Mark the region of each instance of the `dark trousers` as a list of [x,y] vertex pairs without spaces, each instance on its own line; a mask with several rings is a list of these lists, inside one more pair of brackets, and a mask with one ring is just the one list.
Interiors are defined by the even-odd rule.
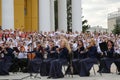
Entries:
[[99,71],[103,72],[104,73],[109,73],[110,71],[111,64],[114,62],[114,58],[110,58],[104,57],[105,58],[101,58],[100,62]]
[[118,60],[117,58],[114,62],[117,68],[118,72],[120,72],[120,57]]
[[28,59],[26,58],[21,59],[15,58],[14,58],[12,62],[12,64],[9,70],[11,72],[18,72],[20,70],[22,72],[27,72],[28,63]]
[[22,58],[24,59],[19,59],[19,60],[18,64],[21,71],[22,72],[27,72],[28,68],[27,70],[28,63],[28,59],[26,58]]
[[9,73],[7,65],[7,62],[6,64],[4,60],[0,60],[0,75],[8,75]]
[[12,72],[18,72],[19,70],[19,59],[18,58],[14,58],[12,61],[12,65],[10,67],[9,71]]
[[66,63],[68,61],[64,59],[56,59],[52,61],[51,62],[50,68],[49,75],[50,76],[54,78],[60,78],[64,77],[62,70],[62,65]]
[[39,71],[42,63],[42,60],[39,58],[35,58],[37,59],[29,60],[29,65],[28,66],[29,72],[32,72],[37,73],[41,71]]
[[79,61],[79,65],[80,69],[79,74],[81,77],[84,76],[89,76],[91,74],[89,72],[93,65],[94,64],[98,63],[97,62],[97,59],[95,58],[85,58],[87,59],[83,59]]
[[73,59],[72,61],[73,73],[74,74],[79,74],[79,70],[80,72],[79,67],[79,61],[81,60],[77,59]]
[[48,76],[49,74],[50,68],[50,64],[52,60],[55,60],[52,58],[47,59],[43,60],[42,65],[41,63],[41,68],[40,72],[41,76]]

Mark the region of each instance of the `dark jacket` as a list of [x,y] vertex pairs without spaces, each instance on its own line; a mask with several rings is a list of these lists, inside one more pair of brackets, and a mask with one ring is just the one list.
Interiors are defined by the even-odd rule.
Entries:
[[[53,47],[50,51],[50,48],[48,46],[47,53],[48,51],[47,58],[57,58],[57,56],[56,47]],[[52,54],[51,52],[52,50]]]
[[69,52],[67,48],[62,48],[60,51],[60,53],[58,53],[58,59],[67,59],[68,57]]
[[96,58],[97,52],[97,47],[96,46],[92,46],[92,48],[91,46],[87,52],[88,57],[92,58]]

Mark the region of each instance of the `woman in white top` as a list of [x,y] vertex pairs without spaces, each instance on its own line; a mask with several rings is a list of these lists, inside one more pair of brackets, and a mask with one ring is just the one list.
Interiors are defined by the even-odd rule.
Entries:
[[26,47],[22,46],[20,47],[20,51],[18,55],[19,66],[21,71],[23,72],[27,70],[28,62],[27,55],[27,51],[26,53],[25,48]]
[[23,58],[27,59],[27,51],[26,53],[25,48],[26,47],[22,46],[20,48],[20,53],[18,55],[18,59],[25,59]]

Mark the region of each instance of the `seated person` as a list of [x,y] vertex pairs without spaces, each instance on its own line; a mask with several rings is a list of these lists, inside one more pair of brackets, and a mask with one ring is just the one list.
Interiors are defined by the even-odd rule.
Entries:
[[62,72],[62,65],[66,63],[67,63],[67,59],[68,55],[71,51],[70,45],[69,44],[67,40],[66,39],[62,39],[60,42],[60,48],[57,48],[57,50],[58,58],[54,60],[52,60],[50,66],[49,77],[47,78],[63,78],[64,76]]
[[87,56],[85,50],[84,45],[81,39],[80,41],[79,39],[78,43],[78,47],[77,51],[73,53],[74,59],[72,61],[73,70],[73,74],[79,74],[79,65],[78,64],[80,60],[86,58]]
[[98,72],[106,73],[110,73],[110,69],[111,65],[114,61],[114,44],[110,39],[107,43],[107,51],[103,52],[103,54],[100,54],[104,57],[102,58],[101,58],[100,62],[99,71]]
[[27,52],[25,51],[25,47],[23,46],[20,47],[20,52],[18,54],[18,64],[22,72],[23,72],[27,69],[28,63]]
[[119,73],[117,74],[120,75],[120,48],[119,48],[115,50],[116,54],[114,63],[115,63],[116,66]]
[[41,66],[41,70],[39,71],[41,71],[41,75],[44,76],[48,76],[50,68],[50,62],[55,59],[57,58],[56,46],[55,46],[53,41],[49,41],[49,45],[47,49],[46,50],[47,54],[47,58],[44,60],[43,61]]
[[87,48],[87,58],[83,59],[79,61],[79,65],[80,69],[79,70],[79,75],[82,77],[91,75],[90,74],[90,69],[92,68],[93,64],[96,64],[97,62],[96,53],[97,55],[97,48],[94,40],[92,38],[89,42],[89,46]]
[[6,50],[2,47],[0,47],[0,75],[9,75],[9,73],[6,60],[5,59]]
[[[43,48],[39,42],[37,42],[37,46],[34,50],[29,53],[28,52],[30,64],[28,65],[29,67],[29,71],[31,72],[35,72],[36,73],[40,71],[40,67],[42,62],[44,53],[44,49]],[[32,57],[31,58],[31,56],[32,56]]]

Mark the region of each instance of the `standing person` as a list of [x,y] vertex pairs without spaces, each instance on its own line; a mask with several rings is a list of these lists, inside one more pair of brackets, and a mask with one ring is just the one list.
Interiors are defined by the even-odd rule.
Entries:
[[97,63],[97,59],[96,56],[97,52],[97,48],[94,40],[92,38],[89,42],[89,45],[87,47],[87,58],[80,60],[79,65],[80,69],[79,74],[81,77],[88,76],[90,75],[90,72],[89,72],[93,65],[93,64]]
[[62,72],[62,65],[66,63],[67,63],[67,59],[68,55],[71,51],[71,50],[70,46],[67,40],[66,39],[62,39],[60,42],[60,48],[57,49],[58,57],[58,59],[53,60],[51,63],[49,74],[49,77],[47,78],[63,78],[64,76]]

